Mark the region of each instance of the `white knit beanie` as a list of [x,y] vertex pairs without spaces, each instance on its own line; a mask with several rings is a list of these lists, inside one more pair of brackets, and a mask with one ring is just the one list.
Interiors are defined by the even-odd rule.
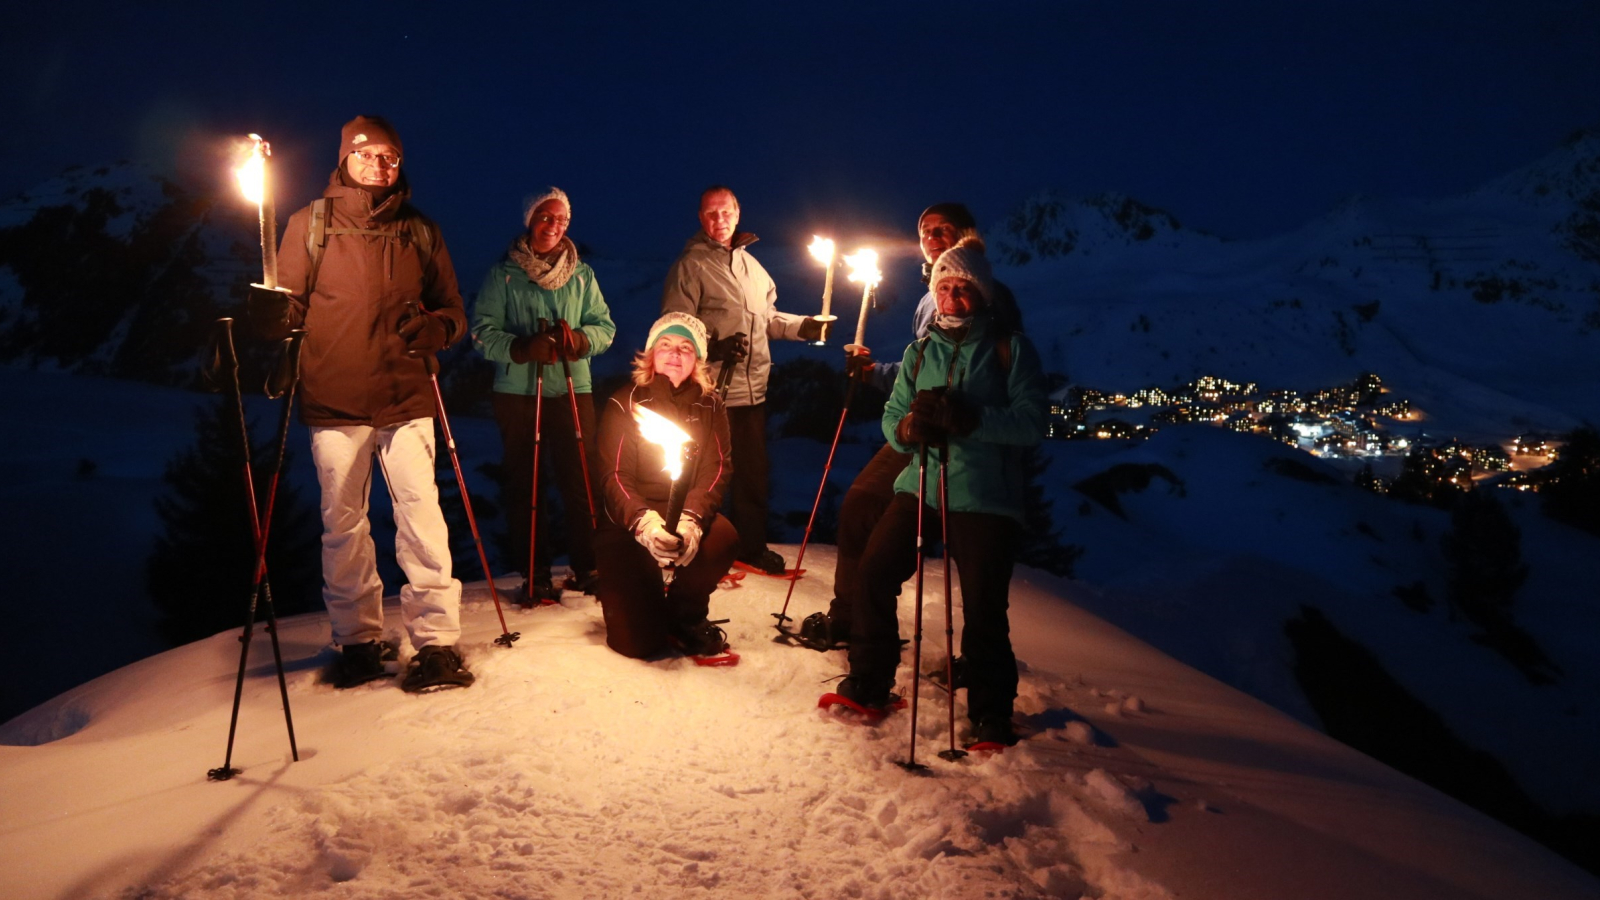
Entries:
[[651,353],[662,334],[671,334],[690,339],[694,346],[698,357],[701,361],[706,358],[708,338],[705,326],[698,318],[683,312],[674,311],[663,314],[651,327],[645,349]]
[[939,281],[949,278],[961,278],[973,284],[981,295],[986,305],[991,302],[995,294],[992,270],[985,254],[985,246],[982,239],[974,236],[961,239],[956,245],[943,253],[933,265],[929,280],[930,288],[937,293]]
[[533,216],[538,207],[545,202],[553,199],[558,200],[567,207],[567,214],[569,218],[572,214],[572,207],[567,194],[558,187],[550,187],[545,192],[530,199],[525,206],[524,217],[525,228],[531,229]]

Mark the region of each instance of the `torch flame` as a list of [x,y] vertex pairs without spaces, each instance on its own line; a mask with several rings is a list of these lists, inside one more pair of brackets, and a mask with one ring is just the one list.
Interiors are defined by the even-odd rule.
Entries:
[[816,260],[825,265],[831,265],[835,255],[835,244],[833,240],[814,235],[813,241],[807,248]]
[[849,280],[871,286],[875,286],[881,281],[882,273],[878,266],[878,255],[875,250],[864,248],[853,254],[845,256],[843,260],[850,269]]
[[639,426],[641,438],[662,448],[665,460],[665,469],[672,480],[676,481],[682,474],[683,462],[683,446],[692,440],[690,436],[670,420],[644,407],[635,405],[632,415]]
[[264,200],[264,176],[265,158],[270,152],[268,143],[258,135],[252,134],[248,136],[253,142],[250,155],[236,172],[241,191],[246,199],[259,206]]

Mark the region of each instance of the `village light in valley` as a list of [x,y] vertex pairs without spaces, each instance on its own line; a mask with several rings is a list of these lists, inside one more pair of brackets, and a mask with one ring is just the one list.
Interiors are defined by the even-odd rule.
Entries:
[[822,337],[817,344],[825,343],[829,324],[838,318],[831,314],[831,301],[835,264],[835,244],[833,240],[814,235],[813,241],[808,247],[809,253],[825,266],[825,274],[821,313],[817,318],[823,325]]
[[853,254],[845,256],[843,260],[850,270],[848,281],[863,283],[863,292],[854,343],[845,348],[848,353],[864,352],[864,335],[868,311],[871,303],[871,296],[876,285],[881,281],[882,273],[878,266],[878,255],[876,251],[864,248]]
[[236,172],[241,190],[246,199],[258,206],[263,273],[262,287],[278,291],[277,245],[275,209],[267,162],[270,155],[270,144],[257,134],[250,134],[252,144],[249,156]]

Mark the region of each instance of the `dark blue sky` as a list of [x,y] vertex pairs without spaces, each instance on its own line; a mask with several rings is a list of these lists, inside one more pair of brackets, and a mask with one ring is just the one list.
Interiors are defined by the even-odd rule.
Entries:
[[604,252],[670,257],[693,230],[696,193],[709,182],[728,182],[742,196],[745,226],[773,240],[806,239],[812,231],[908,236],[916,212],[933,200],[964,199],[992,226],[1024,196],[1050,186],[1078,195],[1116,189],[1171,211],[1187,225],[1238,238],[1291,229],[1349,194],[1429,196],[1458,192],[1544,154],[1571,131],[1600,122],[1600,3],[1558,0],[1382,2],[1117,2],[1065,0],[1009,4],[895,3],[748,4],[508,4],[490,14],[464,4],[395,2],[333,5],[245,4],[64,4],[1,21],[0,194],[11,195],[73,164],[142,156],[177,164],[193,179],[226,175],[226,138],[255,129],[272,138],[285,179],[279,206],[301,206],[331,170],[339,125],[357,112],[385,113],[400,128],[417,203],[441,221],[469,288],[519,224],[520,198],[554,182],[574,196],[573,236]]

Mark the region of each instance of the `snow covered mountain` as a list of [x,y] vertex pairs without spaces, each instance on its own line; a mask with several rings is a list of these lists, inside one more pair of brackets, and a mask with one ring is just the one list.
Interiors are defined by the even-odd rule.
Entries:
[[[258,634],[246,686],[232,781],[207,782],[206,771],[223,763],[238,645],[232,632],[166,652],[93,681],[0,727],[0,891],[13,900],[84,898],[450,897],[961,898],[1396,898],[1592,898],[1600,882],[1522,836],[1164,655],[1061,598],[1078,588],[1024,570],[1013,590],[1013,629],[1025,664],[1018,707],[1033,736],[1003,755],[948,763],[934,754],[948,743],[945,695],[924,683],[916,739],[923,776],[899,768],[909,753],[908,712],[874,728],[850,724],[814,708],[841,659],[772,643],[769,614],[782,603],[784,582],[753,577],[712,597],[744,659],[736,669],[701,669],[682,659],[642,663],[609,652],[593,600],[569,594],[564,606],[508,615],[523,638],[508,650],[491,645],[500,628],[484,583],[467,587],[464,645],[479,682],[468,690],[420,696],[403,695],[392,678],[342,693],[318,682],[328,625],[317,613],[284,621],[282,636],[300,762],[292,762],[270,654]],[[808,575],[795,601],[805,611],[826,603],[826,583]],[[941,581],[933,571],[927,592],[930,632],[939,618]],[[830,568],[830,548],[817,547],[815,565]]]

